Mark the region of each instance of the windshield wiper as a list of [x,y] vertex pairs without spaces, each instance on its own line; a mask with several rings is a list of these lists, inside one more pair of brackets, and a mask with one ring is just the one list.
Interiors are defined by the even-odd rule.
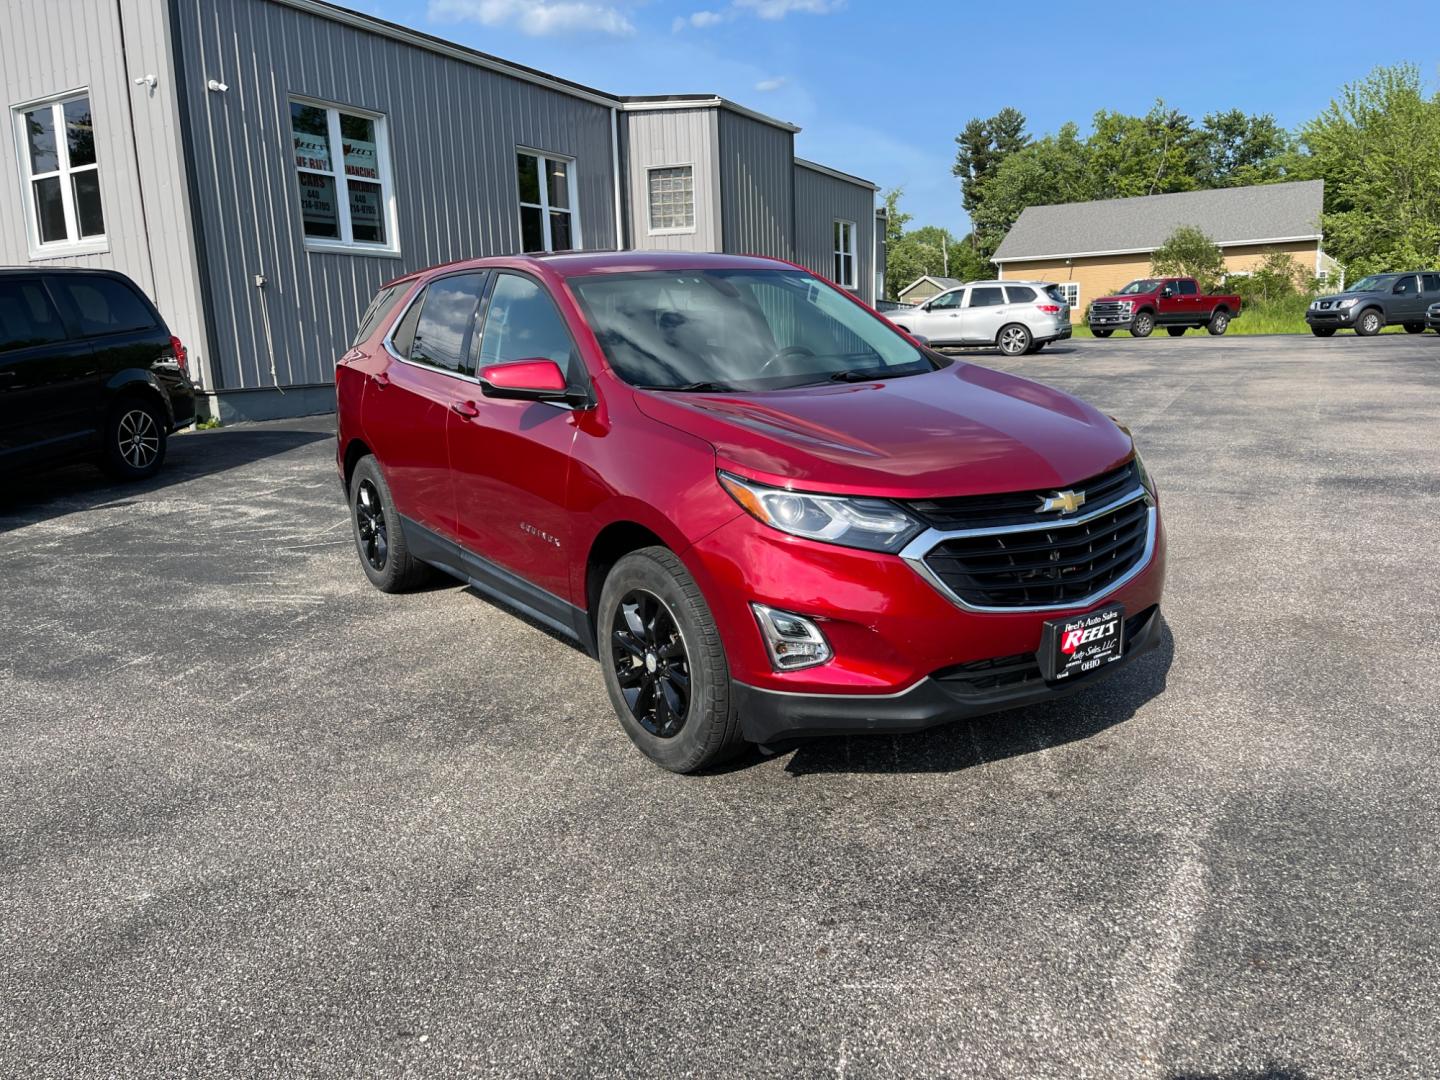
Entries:
[[872,369],[847,369],[830,373],[827,377],[829,381],[840,382],[856,382],[895,378],[910,374],[915,374],[915,372],[898,371],[891,371],[884,369],[870,368]]
[[735,388],[730,386],[711,381],[698,381],[685,384],[673,385],[640,385],[638,389],[680,392],[735,392]]

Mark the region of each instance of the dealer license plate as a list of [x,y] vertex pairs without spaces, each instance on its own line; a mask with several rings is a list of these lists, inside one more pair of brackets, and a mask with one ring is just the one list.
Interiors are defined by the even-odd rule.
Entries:
[[1120,605],[1113,605],[1078,617],[1048,621],[1044,624],[1041,646],[1037,655],[1044,678],[1050,682],[1062,681],[1088,673],[1122,658],[1124,646],[1124,608]]

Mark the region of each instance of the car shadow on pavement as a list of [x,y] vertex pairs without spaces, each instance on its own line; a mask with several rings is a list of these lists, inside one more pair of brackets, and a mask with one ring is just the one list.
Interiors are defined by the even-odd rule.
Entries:
[[[152,492],[272,457],[333,437],[333,428],[323,420],[298,422],[296,426],[237,427],[193,432],[170,437],[165,462],[157,474],[147,480],[130,483],[113,481],[94,464],[83,462],[52,469],[27,471],[19,475],[0,478],[0,533],[25,525],[88,510],[121,505]],[[340,496],[339,480],[334,491]]]
[[[957,771],[1038,752],[1090,738],[1132,718],[1144,705],[1164,692],[1174,653],[1174,641],[1168,624],[1162,624],[1161,637],[1154,650],[1103,682],[1063,699],[957,722],[909,735],[859,735],[798,741],[779,748],[779,754],[790,754],[785,771],[795,775],[823,773],[916,773]],[[731,764],[741,768],[761,760],[758,750]]]

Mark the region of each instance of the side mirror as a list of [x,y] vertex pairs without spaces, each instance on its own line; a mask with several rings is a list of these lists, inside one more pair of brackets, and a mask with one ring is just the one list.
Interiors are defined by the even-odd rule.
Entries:
[[584,399],[568,386],[564,373],[552,359],[536,358],[516,362],[490,365],[479,371],[482,393],[488,397],[506,399],[536,401],[552,401],[579,404]]

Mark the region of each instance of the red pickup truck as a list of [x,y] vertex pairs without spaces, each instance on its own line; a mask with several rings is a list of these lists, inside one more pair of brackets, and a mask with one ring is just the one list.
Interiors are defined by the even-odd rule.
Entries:
[[1211,335],[1224,335],[1231,320],[1240,315],[1241,299],[1238,295],[1202,295],[1195,278],[1185,277],[1157,277],[1133,281],[1113,295],[1096,299],[1090,306],[1088,324],[1096,337],[1109,337],[1116,329],[1127,329],[1134,337],[1147,337],[1158,326],[1164,326],[1171,336],[1182,336],[1187,329],[1205,327]]

